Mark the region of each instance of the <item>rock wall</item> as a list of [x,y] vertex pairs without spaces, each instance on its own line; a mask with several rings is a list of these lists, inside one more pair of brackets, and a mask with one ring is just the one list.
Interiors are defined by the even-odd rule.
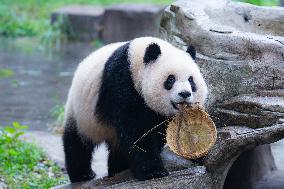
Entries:
[[181,0],[174,3],[166,9],[162,17],[161,24],[161,37],[169,41],[173,44],[184,49],[189,45],[194,45],[197,50],[197,61],[209,86],[210,93],[208,101],[209,106],[213,104],[221,102],[241,93],[249,93],[264,89],[284,88],[284,8],[278,8],[259,7],[243,3],[238,3],[225,0],[213,0],[209,1],[193,0],[189,1]]
[[[284,8],[279,8],[259,7],[244,3],[239,3],[226,0],[214,0],[208,1],[194,0],[188,1],[184,0],[180,0],[167,7],[162,17],[160,31],[162,37],[178,47],[185,49],[189,45],[195,46],[197,50],[197,61],[206,80],[209,87],[209,97],[207,106],[210,113],[219,118],[214,120],[219,126],[236,125],[248,126],[254,128],[262,127],[273,124],[284,115],[282,110],[271,110],[267,109],[266,102],[271,99],[280,99],[276,103],[268,102],[275,105],[276,108],[282,107],[282,97],[266,97],[271,94],[262,95],[258,94],[263,90],[280,89],[284,89]],[[225,182],[224,189],[253,188],[266,175],[276,168],[274,160],[271,152],[270,145],[265,145],[254,148],[241,154],[232,165],[228,165],[228,174]],[[245,96],[237,96],[241,94],[248,94],[250,93],[257,93],[257,95],[252,94],[251,100],[243,101]],[[216,105],[221,107],[216,109]]]

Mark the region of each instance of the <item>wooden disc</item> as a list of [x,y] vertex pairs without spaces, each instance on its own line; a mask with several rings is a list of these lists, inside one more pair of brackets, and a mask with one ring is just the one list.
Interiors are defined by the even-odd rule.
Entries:
[[169,124],[167,130],[167,135],[166,137],[167,143],[172,151],[177,154],[185,158],[190,159],[194,159],[205,156],[213,145],[215,144],[217,136],[216,128],[214,123],[207,113],[203,109],[203,108],[198,106],[193,108],[188,106],[183,108],[182,113],[178,114]]

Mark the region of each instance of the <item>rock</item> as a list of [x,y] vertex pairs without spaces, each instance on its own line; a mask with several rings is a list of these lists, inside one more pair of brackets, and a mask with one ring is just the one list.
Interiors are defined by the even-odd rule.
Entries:
[[260,90],[282,88],[284,88],[283,78],[284,72],[284,8],[276,7],[261,7],[248,4],[224,0],[214,0],[205,2],[200,0],[181,0],[175,2],[165,10],[161,22],[161,36],[176,46],[185,49],[189,45],[195,46],[197,50],[197,61],[206,80],[209,86],[210,95],[209,96],[208,105],[211,111],[214,104],[219,103],[239,94],[246,94]]
[[226,126],[230,124],[237,125],[242,125],[242,126],[246,125],[252,128],[256,128],[263,127],[269,125],[271,125],[279,120],[280,119],[276,116],[270,115],[263,116],[250,114],[240,113],[235,111],[217,108],[217,115],[215,114],[218,119],[222,120],[224,121],[217,121],[215,122],[219,125],[217,126]]
[[[284,154],[283,152],[284,140],[281,140],[272,144],[271,145],[271,149],[274,156],[275,161],[277,168],[277,169],[282,170],[284,171]],[[284,174],[283,175],[284,177]]]
[[276,189],[283,189],[284,183],[284,170],[278,170],[274,171],[270,174],[265,176],[254,188],[257,189],[269,189],[267,188]]
[[65,31],[69,38],[74,39],[86,41],[90,41],[98,38],[101,37],[102,27],[102,22],[104,11],[104,9],[100,7],[91,6],[75,5],[70,5],[61,8],[52,13],[51,18],[51,22],[54,23],[59,20],[61,16],[63,20],[64,28],[67,30]]
[[158,36],[159,26],[160,19],[163,7],[155,5],[139,4],[117,4],[119,5],[114,5],[106,8],[103,21],[103,40],[107,43],[115,42],[124,41],[130,40],[137,37],[146,36]]
[[[233,164],[228,173],[225,182],[223,189],[253,189],[256,184],[257,183],[261,182],[262,178],[276,170],[276,166],[271,152],[271,148],[269,144],[265,144],[267,145],[258,146],[254,149],[243,152],[236,160]],[[270,189],[268,186],[266,189]]]
[[[284,84],[283,80],[284,72],[284,8],[278,8],[260,7],[247,4],[224,0],[215,0],[209,1],[193,0],[189,1],[181,0],[174,3],[165,10],[161,20],[161,36],[176,46],[185,49],[189,45],[195,46],[197,50],[197,62],[208,84],[209,88],[208,111],[215,117],[219,118],[219,126],[239,125],[248,126],[257,130],[261,129],[277,123],[283,118],[283,92]],[[275,166],[272,154],[271,155],[270,146],[264,147],[260,146],[244,153],[240,155],[237,161],[232,161],[233,166],[229,173],[226,183],[225,188],[248,188],[256,183]],[[217,158],[222,157],[224,162],[226,154],[218,154]],[[254,93],[258,95],[246,95],[244,98],[238,95]],[[250,176],[250,179],[244,179],[243,175]],[[222,105],[216,110],[217,104]],[[248,140],[244,136],[242,140]],[[238,173],[242,179],[238,179]],[[233,96],[236,99],[230,100]],[[257,164],[266,166],[260,167]],[[224,139],[224,143],[229,142]],[[235,145],[230,145],[234,149]],[[271,89],[280,89],[276,90],[271,91]],[[220,172],[221,175],[226,173]],[[210,169],[209,165],[206,169]]]
[[[284,99],[281,95],[281,90],[267,90],[263,91],[259,91],[257,94],[241,95],[237,96],[225,102],[221,107],[216,109],[214,117],[220,118],[217,122],[219,126],[234,125],[245,125],[254,128],[266,127],[280,122],[281,118],[284,119]],[[229,171],[225,182],[224,189],[236,189],[240,188],[247,189],[251,189],[267,175],[276,169],[276,167],[270,145],[266,145],[262,146],[259,146],[249,151],[245,152],[236,159]]]
[[194,166],[193,162],[190,160],[188,160],[180,156],[178,156],[170,150],[168,146],[166,146],[162,152],[161,155],[162,159],[166,169],[169,171],[176,171],[189,168]]
[[[245,113],[252,113],[261,114],[261,110],[269,111],[274,112],[284,113],[284,98],[279,96],[268,96],[248,95],[241,95],[233,98],[229,101],[224,103],[222,106],[224,108],[237,110],[237,111]],[[269,93],[268,91],[264,91],[264,93]]]
[[278,89],[274,90],[262,90],[257,92],[257,95],[260,96],[276,97],[284,97],[284,89]]
[[215,121],[219,126],[232,125],[242,125],[248,126],[253,128],[257,128],[272,125],[276,123],[281,121],[284,117],[284,98],[282,97],[272,95],[272,94],[279,93],[279,90],[275,91],[268,91],[258,92],[261,94],[268,94],[273,96],[260,96],[252,94],[250,95],[243,95],[237,96],[226,102],[214,111],[214,118],[219,118]]
[[56,187],[53,189],[85,188],[121,188],[125,189],[146,188],[174,188],[215,189],[222,189],[228,170],[236,158],[244,151],[252,149],[256,146],[274,142],[284,138],[284,124],[279,124],[268,127],[257,129],[253,129],[245,127],[227,127],[218,129],[218,138],[216,144],[209,152],[204,161],[204,166],[197,166],[177,171],[171,172],[169,176],[162,178],[145,181],[136,181],[131,175],[129,171],[124,171],[112,178],[106,178],[98,180],[93,180],[85,183],[69,184]]

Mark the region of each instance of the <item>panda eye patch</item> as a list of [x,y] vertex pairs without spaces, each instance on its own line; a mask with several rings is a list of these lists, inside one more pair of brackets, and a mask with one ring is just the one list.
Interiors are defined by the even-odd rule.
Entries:
[[164,85],[165,89],[170,90],[173,86],[176,80],[174,75],[169,75],[167,79],[164,83]]
[[196,89],[196,85],[194,81],[192,76],[191,75],[188,79],[189,82],[191,86],[192,90],[192,92],[196,92],[197,88]]

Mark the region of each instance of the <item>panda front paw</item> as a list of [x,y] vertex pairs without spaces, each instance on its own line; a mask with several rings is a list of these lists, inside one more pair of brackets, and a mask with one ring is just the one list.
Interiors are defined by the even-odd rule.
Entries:
[[136,175],[135,177],[139,180],[142,181],[151,179],[164,177],[169,175],[168,171],[166,169],[162,168],[163,169],[152,170],[145,172],[137,174]]
[[154,172],[153,173],[153,178],[159,178],[164,177],[169,175],[168,171],[165,169],[160,169],[162,170],[157,170]]

